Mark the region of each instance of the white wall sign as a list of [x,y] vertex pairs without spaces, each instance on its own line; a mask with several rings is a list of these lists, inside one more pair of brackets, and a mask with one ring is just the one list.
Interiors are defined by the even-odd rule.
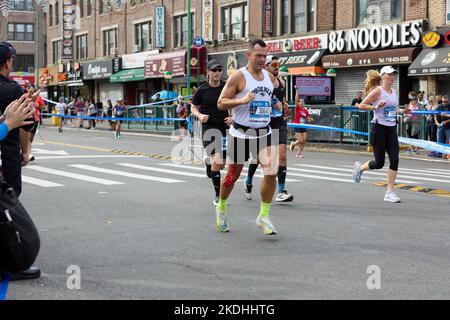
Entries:
[[331,53],[347,51],[348,52],[375,49],[382,49],[396,47],[402,47],[411,46],[419,44],[423,27],[423,20],[418,21],[412,21],[391,25],[373,25],[362,28],[334,31],[329,33],[328,42],[328,46]]
[[164,48],[165,46],[165,7],[163,6],[156,6],[155,9],[155,46],[160,48]]
[[202,1],[203,9],[202,30],[202,36],[205,41],[212,41],[213,39],[213,0],[204,0]]
[[122,69],[126,69],[143,68],[145,65],[145,60],[150,56],[154,55],[159,54],[159,50],[152,50],[150,51],[146,51],[133,54],[129,54],[125,55],[122,56]]

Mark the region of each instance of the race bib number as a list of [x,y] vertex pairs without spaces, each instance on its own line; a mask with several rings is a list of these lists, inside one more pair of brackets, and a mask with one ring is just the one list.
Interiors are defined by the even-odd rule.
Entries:
[[305,124],[306,123],[306,119],[302,117],[301,119],[300,117],[300,122],[301,124]]
[[385,119],[386,121],[395,122],[396,120],[396,106],[386,106],[384,109],[384,113]]
[[124,113],[124,111],[122,110],[117,110],[116,113],[117,116],[122,116]]
[[250,122],[269,122],[270,120],[270,103],[267,101],[253,101],[250,107]]

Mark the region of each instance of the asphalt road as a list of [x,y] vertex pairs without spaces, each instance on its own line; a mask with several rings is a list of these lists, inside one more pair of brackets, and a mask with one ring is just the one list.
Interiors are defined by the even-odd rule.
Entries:
[[[300,160],[289,154],[288,189],[296,198],[291,204],[273,204],[271,217],[279,232],[279,236],[267,237],[254,225],[259,209],[259,195],[255,192],[253,201],[244,200],[240,181],[230,199],[229,217],[232,231],[227,235],[216,232],[212,188],[204,173],[203,166],[196,164],[179,165],[159,156],[169,155],[177,143],[166,138],[126,134],[118,141],[113,140],[113,133],[72,129],[58,134],[55,128],[43,128],[34,147],[35,161],[23,171],[25,181],[22,201],[34,219],[41,235],[42,245],[36,264],[43,272],[41,279],[10,283],[7,299],[14,299],[298,299],[450,299],[450,276],[449,197],[413,191],[398,190],[403,203],[393,204],[383,202],[384,189],[373,184],[385,180],[384,171],[364,176],[360,185],[351,182],[351,167],[355,160],[369,160],[371,155],[309,152]],[[401,159],[400,179],[406,184],[450,191],[450,164],[443,162],[430,162]],[[380,289],[368,289],[369,265],[380,271]],[[74,279],[71,266],[78,266],[81,274],[80,289],[73,289]],[[152,156],[131,156],[117,151],[141,152]],[[259,186],[261,179],[255,178],[255,184]]]

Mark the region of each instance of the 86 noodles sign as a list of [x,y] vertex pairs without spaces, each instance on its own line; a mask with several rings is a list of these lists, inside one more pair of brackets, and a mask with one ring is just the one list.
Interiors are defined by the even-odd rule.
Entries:
[[73,59],[73,33],[75,26],[74,22],[75,18],[73,0],[63,0],[63,28],[62,55],[62,59],[69,60]]

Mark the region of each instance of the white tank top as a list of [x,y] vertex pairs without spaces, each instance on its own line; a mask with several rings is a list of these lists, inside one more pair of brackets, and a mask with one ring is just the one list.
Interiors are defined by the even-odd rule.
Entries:
[[[236,95],[236,99],[240,99],[245,97],[250,92],[254,93],[256,97],[252,103],[238,106],[232,109],[232,115],[233,121],[239,125],[255,129],[260,128],[264,128],[268,126],[270,122],[270,116],[272,97],[274,87],[269,74],[266,70],[261,70],[265,78],[261,81],[256,80],[245,67],[238,70],[243,73],[246,83],[244,90]],[[241,138],[242,134],[238,132],[233,126],[229,129],[232,136]]]
[[380,85],[381,93],[379,99],[372,103],[375,106],[381,102],[386,102],[386,105],[382,108],[374,110],[374,117],[371,123],[378,123],[382,125],[389,126],[396,126],[396,113],[398,104],[398,100],[396,92],[393,88],[391,93],[386,92]]

